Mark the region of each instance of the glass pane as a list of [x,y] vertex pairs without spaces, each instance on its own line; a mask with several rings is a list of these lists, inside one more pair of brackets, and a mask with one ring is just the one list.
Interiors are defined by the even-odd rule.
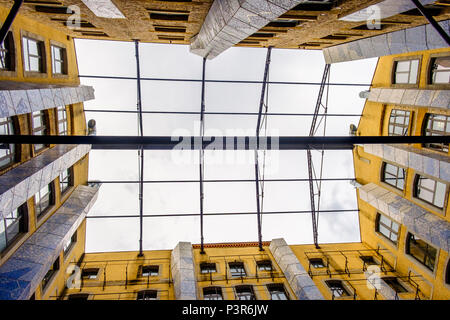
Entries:
[[444,71],[446,72],[439,71],[441,72],[436,72],[434,78],[434,83],[439,84],[443,84],[450,83],[450,71]]
[[399,168],[395,166],[390,164],[386,164],[385,169],[387,174],[388,173],[389,173],[394,176],[397,176],[398,169]]
[[39,65],[40,59],[36,57],[30,57],[30,71],[40,71]]
[[408,73],[397,73],[396,76],[395,83],[404,84],[404,83],[408,83]]
[[37,42],[32,40],[28,40],[29,53],[32,55],[38,55],[39,53],[38,47],[38,43]]
[[446,194],[446,185],[440,182],[437,182],[436,185],[435,197],[434,201],[434,205],[435,205],[438,207],[443,208]]
[[435,181],[434,180],[423,177],[420,177],[420,186],[421,188],[425,188],[429,190],[434,190],[435,185]]
[[423,189],[419,189],[418,196],[420,198],[428,202],[432,203],[433,201],[433,193],[427,190]]
[[0,220],[0,252],[4,250],[6,247],[6,234],[5,230],[4,221],[2,220]]
[[410,67],[410,61],[408,60],[404,61],[401,61],[397,62],[396,69],[397,72],[408,72]]
[[414,60],[412,61],[411,62],[411,69],[410,73],[409,82],[411,84],[415,84],[417,81],[418,72],[419,68],[419,60]]
[[57,60],[61,60],[61,49],[57,47],[53,47],[54,49],[54,59]]
[[62,73],[62,66],[60,62],[56,62],[55,64],[55,68],[54,73]]
[[382,225],[380,225],[379,228],[379,232],[383,234],[385,236],[389,238],[390,238],[390,231]]

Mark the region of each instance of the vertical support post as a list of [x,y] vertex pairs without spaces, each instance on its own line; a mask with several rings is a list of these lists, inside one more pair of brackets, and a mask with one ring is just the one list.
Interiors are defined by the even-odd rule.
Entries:
[[24,0],[15,0],[13,5],[7,17],[0,30],[0,46],[2,45],[5,39],[7,34],[13,23],[19,11],[22,4],[23,4]]
[[[203,229],[204,197],[203,178],[204,170],[204,145],[202,142],[199,152],[199,174],[200,180],[199,178],[200,188],[200,228],[201,244],[200,253],[203,254],[205,253],[204,248],[204,236]],[[204,131],[205,127],[204,124],[205,102],[205,80],[206,62],[206,58],[203,58],[202,77],[201,102],[200,127],[200,134],[203,142],[204,135]]]
[[[318,238],[318,233],[316,212],[315,205],[315,193],[313,179],[313,168],[312,155],[311,150],[308,149],[307,152],[308,174],[309,180],[311,214],[312,218],[313,236],[313,240],[316,248],[319,249]],[[314,136],[316,129],[317,120],[324,92],[331,65],[326,63],[324,71],[321,84],[311,125],[309,136],[312,137]]]
[[[141,145],[139,150],[140,158],[139,184],[139,200],[140,222],[140,229],[139,248],[139,252],[138,257],[143,257],[143,188],[144,166],[144,147],[145,146]],[[136,61],[137,83],[137,103],[139,127],[139,133],[142,138],[143,136],[143,118],[142,111],[141,88],[140,66],[139,51],[139,40],[135,40],[135,53]]]
[[262,239],[262,233],[261,210],[260,193],[259,165],[258,152],[260,140],[261,121],[267,84],[268,80],[269,69],[271,58],[271,53],[272,47],[268,47],[266,59],[265,69],[263,79],[261,95],[257,121],[256,134],[256,141],[257,147],[254,153],[255,155],[255,173],[256,193],[257,215],[258,242],[259,250],[263,252]]
[[411,0],[420,12],[428,21],[440,35],[444,40],[450,47],[450,37],[447,33],[439,24],[427,10],[421,3],[419,0]]

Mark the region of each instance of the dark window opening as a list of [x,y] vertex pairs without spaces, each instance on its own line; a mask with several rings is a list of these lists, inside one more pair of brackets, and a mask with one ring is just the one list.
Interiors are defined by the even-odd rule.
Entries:
[[143,266],[142,268],[141,275],[143,277],[154,276],[158,276],[159,274],[159,266],[151,265],[147,266]]
[[201,263],[200,266],[200,272],[203,274],[213,273],[217,272],[216,268],[216,264],[214,263]]
[[207,288],[203,288],[203,294],[204,300],[223,300],[222,291],[223,290],[219,287],[205,287]]
[[68,296],[68,300],[88,300],[89,296],[89,294],[71,294]]
[[14,71],[15,69],[15,50],[14,39],[11,31],[9,31],[6,36],[6,37],[0,47],[0,70],[9,71]]
[[283,284],[268,284],[267,287],[270,294],[271,300],[289,300],[284,287]]
[[99,268],[88,268],[82,270],[81,276],[83,280],[93,280],[98,278]]
[[177,21],[188,21],[189,17],[189,14],[173,13],[167,14],[169,13],[150,13],[150,18],[154,20],[158,20]]
[[253,287],[249,285],[243,285],[239,286],[236,286],[235,288],[236,296],[237,300],[256,300],[256,298],[254,292]]
[[410,233],[408,233],[406,243],[406,253],[410,255],[426,267],[432,271],[434,270],[437,253],[437,250],[426,242],[425,241]]
[[288,28],[293,28],[299,25],[300,23],[300,21],[296,20],[288,21],[290,20],[281,20],[279,21],[274,21],[270,22],[267,26],[273,27]]
[[244,277],[246,276],[246,272],[244,266],[245,265],[241,262],[232,262],[234,263],[229,263],[230,272],[232,277]]
[[270,260],[260,260],[262,261],[257,261],[257,266],[259,271],[272,271],[273,269],[272,264]]
[[160,32],[184,33],[186,32],[186,28],[184,27],[176,27],[158,26],[154,26],[155,30],[155,31]]
[[341,280],[328,280],[326,281],[325,281],[327,285],[332,292],[333,297],[341,297],[350,296],[350,294],[344,286]]
[[385,283],[390,287],[397,293],[401,293],[408,292],[408,290],[399,282],[397,278],[393,277],[388,277],[386,278],[382,278]]
[[324,263],[322,258],[313,258],[309,259],[309,262],[312,267],[317,268],[323,268],[325,267],[325,263]]
[[146,290],[138,292],[137,296],[137,300],[157,300],[157,291],[155,290]]
[[58,257],[53,264],[44,277],[42,281],[42,287],[44,291],[48,285],[58,271],[60,267],[59,257]]

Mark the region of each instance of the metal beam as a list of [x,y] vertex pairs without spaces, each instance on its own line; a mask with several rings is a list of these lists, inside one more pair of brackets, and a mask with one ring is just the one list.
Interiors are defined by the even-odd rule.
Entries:
[[[318,230],[316,214],[315,203],[315,192],[313,180],[313,166],[311,150],[307,150],[307,155],[308,173],[309,179],[310,201],[311,213],[313,234],[313,238],[316,248],[319,248],[318,239]],[[325,84],[329,76],[330,69],[331,65],[326,63],[324,70],[320,88],[312,120],[309,136],[312,137],[315,135],[319,111],[322,104],[323,95],[325,88]],[[320,192],[320,190],[317,191]]]
[[[254,179],[231,179],[213,180],[209,179],[207,180],[203,179],[203,183],[254,183]],[[176,183],[199,183],[199,180],[144,180],[143,183],[146,184],[153,184]],[[137,184],[141,181],[125,180],[96,180],[94,181],[88,181],[88,183],[115,184]],[[260,179],[259,182],[307,182],[311,179],[302,178],[297,179],[293,178],[294,179]],[[323,178],[321,179],[312,179],[312,181],[352,181],[356,178]]]
[[420,12],[428,21],[434,28],[444,40],[450,47],[450,37],[447,33],[439,24],[428,11],[421,3],[419,0],[411,0]]
[[2,45],[7,35],[7,34],[11,27],[24,1],[25,0],[15,0],[13,5],[5,20],[5,21],[0,29],[0,45]]
[[89,136],[23,135],[0,135],[0,143],[13,144],[90,144],[92,149],[107,150],[139,150],[143,144],[145,150],[199,150],[203,147],[206,150],[306,150],[314,149],[327,150],[352,150],[355,145],[368,144],[402,144],[425,143],[450,143],[450,136],[337,136],[315,137],[281,136],[259,137],[263,141],[257,146],[255,137],[243,136],[230,136],[206,137],[202,138],[197,136],[178,137],[164,136]]
[[[153,218],[176,217],[196,217],[200,216],[200,213],[172,213],[170,214],[147,214],[142,217],[147,218]],[[107,215],[89,216],[89,215],[85,218],[98,219],[112,219],[119,218],[117,219],[128,218],[139,218],[141,215]],[[257,212],[237,212],[233,213],[227,212],[219,212],[215,213],[203,213],[204,216],[225,216],[248,215],[257,215]],[[264,213],[270,215],[275,215],[298,214],[308,214],[312,212],[308,210],[302,211],[268,211]],[[344,213],[359,212],[359,209],[339,209],[337,210],[325,210],[319,211],[322,213]]]
[[[204,198],[204,187],[203,183],[204,165],[204,148],[203,143],[199,153],[199,183],[200,189],[199,187],[200,193],[200,224],[201,248],[200,253],[204,255],[204,232],[203,228],[204,228],[203,220]],[[201,99],[201,103],[200,126],[200,135],[203,140],[204,137],[205,125],[204,121],[205,103],[205,82],[206,62],[206,58],[203,58],[202,73],[202,80]]]
[[[140,227],[139,250],[139,257],[143,256],[143,187],[144,165],[144,146],[141,144],[139,152],[140,159],[139,182],[139,200],[140,222]],[[141,89],[140,70],[139,47],[139,41],[135,39],[135,51],[137,74],[137,107],[138,111],[139,131],[140,136],[143,137],[143,125],[142,104]]]
[[[141,77],[141,81],[159,81],[182,82],[202,82],[202,79],[187,79],[165,78],[155,78]],[[102,79],[121,80],[136,80],[136,77],[114,76],[88,75],[79,75],[80,78]],[[206,83],[227,83],[250,84],[262,84],[262,81],[246,80],[215,80],[211,79],[209,80],[205,80]],[[301,82],[279,81],[269,81],[268,84],[281,85],[309,85],[320,86],[322,83],[312,82]],[[356,86],[371,87],[371,84],[353,83],[328,83],[325,85],[336,86]]]
[[[186,115],[201,115],[201,112],[191,111],[163,111],[159,110],[153,111],[144,111],[143,109],[142,114],[153,114]],[[259,112],[203,112],[203,115],[217,115],[234,116],[238,115],[249,116],[258,116]],[[138,112],[131,110],[122,110],[100,109],[85,109],[84,112],[109,113],[129,113],[133,114]],[[273,113],[267,112],[264,116],[297,116],[301,117],[306,116],[315,116],[315,114],[309,113]],[[338,117],[361,117],[361,114],[317,114],[317,116]]]
[[[263,251],[262,236],[261,205],[261,201],[259,171],[259,162],[258,149],[254,150],[255,164],[255,172],[256,196],[257,218],[258,246],[260,251]],[[261,92],[260,101],[258,112],[257,124],[256,129],[256,134],[257,142],[259,145],[260,136],[262,115],[263,111],[269,72],[270,63],[271,59],[271,53],[272,47],[268,46],[267,52]]]

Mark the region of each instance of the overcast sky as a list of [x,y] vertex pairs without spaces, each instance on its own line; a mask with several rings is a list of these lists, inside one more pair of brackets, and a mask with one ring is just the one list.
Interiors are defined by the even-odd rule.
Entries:
[[[76,43],[79,71],[81,75],[136,76],[136,65],[133,43],[77,39]],[[186,45],[140,44],[141,77],[202,79],[202,58],[191,53]],[[143,81],[142,86],[142,110],[200,111],[201,84],[192,82]],[[86,252],[138,250],[139,218],[88,219]],[[235,47],[229,49],[213,60],[207,60],[206,79],[249,80],[262,80],[267,49]],[[185,183],[181,184],[144,184],[144,214],[187,213],[199,213],[199,183]],[[273,49],[270,70],[270,81],[321,82],[324,60],[321,51]],[[172,249],[180,241],[200,242],[200,226],[198,217],[144,218],[144,250],[159,249]],[[171,151],[145,151],[144,180],[199,180],[198,151],[186,151],[182,154]],[[256,212],[255,182],[247,183],[205,183],[204,213]],[[229,84],[207,83],[205,99],[206,111],[258,112],[261,84]],[[137,151],[97,151],[90,152],[89,180],[138,180],[138,163]],[[82,84],[94,86],[96,99],[85,103],[85,109],[136,110],[136,80],[103,80],[81,78]],[[206,243],[245,241],[257,241],[256,215],[204,217],[204,237]],[[254,179],[253,152],[237,151],[216,152],[205,151],[205,179]],[[292,113],[313,113],[319,86],[273,84],[269,86],[269,112]],[[283,236],[289,244],[313,243],[311,214],[263,215],[263,241]],[[139,215],[138,184],[102,184],[97,202],[88,215]],[[308,182],[265,182],[264,211],[293,211],[310,210]],[[324,243],[360,241],[358,213],[334,213],[320,213],[319,226],[319,242]],[[308,178],[306,151],[271,151],[266,154],[266,178]],[[199,131],[199,116],[146,114],[144,118],[144,135],[196,135]],[[137,116],[132,114],[86,112],[86,118],[97,121],[97,135],[137,135]],[[252,136],[256,127],[256,117],[205,115],[206,135],[237,135],[241,132]],[[324,210],[357,209],[355,189],[347,181],[341,182],[323,182],[320,208]],[[371,83],[377,59],[368,59],[333,65],[331,69],[331,82],[348,83]],[[361,114],[365,102],[358,95],[365,87],[351,87],[331,86],[329,93],[329,113]],[[266,135],[308,136],[311,117],[280,117],[269,117]],[[354,178],[354,173],[351,151],[326,151],[324,160],[323,178]],[[359,117],[343,117],[327,119],[327,136],[348,135],[350,124],[358,125]],[[316,151],[313,155],[317,174],[320,169],[320,153]]]

